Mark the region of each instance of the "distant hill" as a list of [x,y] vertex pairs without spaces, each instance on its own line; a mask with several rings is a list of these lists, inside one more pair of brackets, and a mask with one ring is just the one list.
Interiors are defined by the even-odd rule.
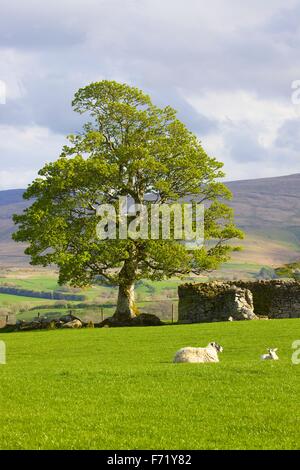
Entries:
[[[286,176],[229,182],[225,184],[232,190],[234,197],[231,204],[235,211],[237,224],[246,232],[245,247],[244,251],[235,255],[234,260],[239,263],[251,263],[261,265],[278,265],[300,259],[300,174]],[[19,266],[28,263],[27,259],[24,255],[22,245],[15,243],[11,240],[11,235],[14,229],[11,219],[13,213],[22,211],[28,203],[22,200],[23,189],[0,191],[0,266]]]
[[14,230],[14,225],[12,221],[12,215],[15,213],[21,213],[28,204],[28,202],[23,200],[22,197],[24,190],[20,189],[12,190],[0,191],[0,266],[16,266],[28,264],[28,258],[24,254],[24,248],[22,244],[19,244],[12,241],[11,236]]
[[238,181],[226,183],[233,193],[233,198],[231,205],[235,211],[237,224],[248,234],[245,240],[245,251],[236,255],[236,259],[256,262],[260,264],[276,265],[300,258],[300,174],[286,176]]

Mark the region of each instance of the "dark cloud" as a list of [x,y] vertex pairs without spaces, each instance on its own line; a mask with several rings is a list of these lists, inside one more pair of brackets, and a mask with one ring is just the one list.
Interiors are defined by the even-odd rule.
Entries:
[[297,118],[288,120],[282,125],[278,132],[277,138],[275,143],[277,147],[287,149],[289,149],[298,153],[300,159],[300,113]]
[[71,5],[68,0],[51,4],[44,2],[30,0],[25,2],[13,0],[1,6],[0,27],[0,43],[2,47],[17,48],[22,50],[31,49],[54,49],[58,48],[71,47],[83,42],[85,37],[84,31],[80,30],[80,18],[73,17]]
[[238,163],[244,164],[243,163],[263,161],[266,159],[268,152],[261,146],[257,140],[257,136],[250,132],[246,132],[240,129],[235,132],[227,135],[228,149],[231,159]]

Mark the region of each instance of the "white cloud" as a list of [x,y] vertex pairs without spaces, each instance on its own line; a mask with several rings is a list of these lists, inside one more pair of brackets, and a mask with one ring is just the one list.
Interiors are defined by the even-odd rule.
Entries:
[[230,179],[244,179],[266,176],[275,176],[299,171],[299,157],[297,131],[300,125],[299,109],[288,100],[263,99],[252,93],[240,90],[229,92],[207,92],[200,96],[193,96],[185,95],[186,101],[200,114],[207,118],[216,122],[216,132],[211,132],[203,137],[203,146],[208,153],[225,162],[225,171]]
[[249,127],[257,137],[258,143],[264,147],[270,147],[276,139],[278,130],[286,120],[296,117],[296,108],[289,102],[285,103],[273,100],[264,100],[258,97],[253,93],[238,90],[231,92],[209,92],[202,95],[204,96],[185,96],[190,105],[206,117],[220,122],[220,128],[225,130],[236,127]]
[[21,189],[26,188],[29,183],[37,176],[36,172],[32,170],[19,172],[17,169],[0,171],[0,190],[13,189]]
[[[65,138],[60,135],[52,133],[49,129],[35,126],[33,127],[25,127],[3,126],[0,126],[0,148],[1,164],[2,168],[0,172],[0,189],[22,188],[32,181],[40,167],[48,161],[52,161],[58,158],[62,147],[65,142]],[[5,165],[4,169],[3,161]]]

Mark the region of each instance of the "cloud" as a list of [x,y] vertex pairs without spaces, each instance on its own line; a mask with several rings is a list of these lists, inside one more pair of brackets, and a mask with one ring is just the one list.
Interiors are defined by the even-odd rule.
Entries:
[[[13,161],[15,174],[21,173],[24,159],[28,162],[28,171],[34,171],[48,159],[56,159],[63,136],[81,128],[83,120],[72,111],[70,104],[75,91],[90,82],[105,78],[128,82],[140,87],[150,94],[159,106],[169,104],[178,109],[180,118],[199,136],[205,148],[224,162],[229,179],[261,176],[300,171],[297,149],[297,115],[290,99],[292,81],[300,78],[299,63],[300,29],[296,20],[300,12],[299,0],[255,0],[244,2],[237,0],[212,0],[208,3],[203,0],[163,0],[54,0],[50,2],[11,0],[1,7],[0,30],[0,80],[5,81],[7,90],[7,105],[0,105],[0,128],[10,130],[4,139],[13,138],[16,149],[10,141],[2,145],[1,151],[3,171],[11,171]],[[24,128],[34,136],[29,145]],[[285,158],[285,164],[278,164],[280,158]]]
[[65,0],[61,2],[56,1],[46,4],[41,5],[40,1],[31,0],[24,2],[20,2],[17,0],[12,0],[1,7],[0,32],[0,42],[3,47],[16,47],[21,50],[33,49],[37,50],[54,49],[73,46],[83,41],[85,34],[80,28],[80,17],[72,16],[72,2]]
[[12,189],[21,189],[25,188],[28,184],[28,182],[33,180],[36,176],[36,171],[30,170],[21,173],[19,172],[15,172],[11,170],[3,170],[5,171],[0,170],[0,186],[1,190]]
[[[240,178],[247,178],[249,174],[262,177],[262,173],[271,176],[281,171],[294,173],[298,166],[298,160],[295,155],[299,148],[298,144],[300,140],[299,135],[300,117],[297,117],[298,108],[279,99],[260,99],[255,93],[236,90],[237,91],[218,93],[208,92],[200,96],[187,96],[186,100],[197,110],[201,111],[204,116],[217,123],[216,130],[204,139],[204,146],[207,151],[226,163],[225,168],[227,174]],[[259,165],[259,170],[255,169]]]
[[296,118],[285,121],[279,130],[276,139],[276,144],[279,148],[283,149],[287,149],[296,152],[298,155],[300,147],[300,115]]
[[0,177],[0,186],[2,189],[17,188],[23,188],[36,176],[38,171],[45,163],[58,158],[61,148],[66,142],[64,136],[52,133],[49,129],[35,126],[31,127],[22,127],[6,126],[0,125],[0,149],[1,163],[5,161],[5,165],[1,164]]

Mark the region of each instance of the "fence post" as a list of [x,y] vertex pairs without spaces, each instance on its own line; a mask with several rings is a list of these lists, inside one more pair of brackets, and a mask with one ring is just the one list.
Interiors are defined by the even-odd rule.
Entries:
[[174,322],[174,305],[172,301],[172,325]]
[[103,323],[104,319],[104,314],[103,307],[101,307],[101,320]]

